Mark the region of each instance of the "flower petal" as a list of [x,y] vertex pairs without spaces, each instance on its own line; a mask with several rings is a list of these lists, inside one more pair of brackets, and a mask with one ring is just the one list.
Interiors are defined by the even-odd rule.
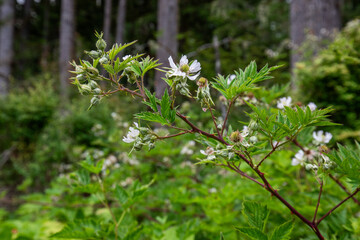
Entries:
[[193,81],[194,80],[200,75],[200,72],[198,73],[197,74],[192,76],[188,76],[189,79]]
[[187,64],[188,64],[188,60],[186,55],[183,55],[180,60],[180,66]]
[[177,70],[177,67],[174,62],[171,56],[168,58],[171,68],[175,70],[176,68]]
[[201,70],[201,64],[196,60],[190,65],[189,70],[191,73],[195,73]]

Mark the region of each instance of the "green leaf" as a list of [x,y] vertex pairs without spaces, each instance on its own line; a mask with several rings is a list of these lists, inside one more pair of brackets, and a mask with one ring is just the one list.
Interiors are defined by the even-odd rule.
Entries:
[[169,119],[169,115],[171,103],[170,98],[168,94],[168,92],[166,88],[165,91],[163,95],[160,103],[161,109],[161,113],[164,118]]
[[136,117],[143,120],[148,121],[161,123],[163,125],[167,125],[169,124],[165,118],[158,114],[149,112],[143,112],[141,113],[135,114],[135,118]]
[[85,169],[92,173],[99,174],[101,172],[104,161],[104,159],[100,160],[96,165],[93,165],[90,158],[88,158],[88,159],[81,162],[78,164],[80,165]]
[[292,231],[294,225],[293,221],[288,221],[281,225],[275,228],[275,229],[271,235],[270,240],[288,240],[290,239],[290,235]]
[[236,229],[250,238],[254,240],[268,240],[268,238],[263,232],[256,228],[252,227],[240,227],[242,228],[236,227]]
[[125,204],[129,198],[129,196],[127,192],[120,186],[117,185],[115,189],[115,195],[121,204]]
[[269,215],[269,211],[266,205],[263,205],[255,202],[245,201],[243,203],[243,213],[247,216],[249,223],[249,225],[258,229],[261,231],[263,231]]
[[148,89],[144,88],[145,93],[148,98],[150,102],[149,103],[147,102],[143,102],[150,107],[151,107],[154,112],[157,112],[158,110],[157,106],[155,93],[152,95]]
[[76,239],[99,239],[103,236],[107,234],[106,233],[101,231],[101,226],[94,221],[95,220],[83,219],[85,220],[80,220],[70,223],[66,226],[59,232],[52,235],[51,238]]
[[115,72],[113,66],[109,64],[104,64],[103,66],[105,70],[109,73],[113,75],[114,73],[115,75]]

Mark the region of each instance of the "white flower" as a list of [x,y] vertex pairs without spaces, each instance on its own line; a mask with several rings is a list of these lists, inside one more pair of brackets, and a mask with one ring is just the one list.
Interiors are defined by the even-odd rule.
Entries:
[[303,166],[304,162],[305,164],[306,157],[305,159],[305,154],[303,150],[299,150],[298,153],[297,152],[295,156],[292,160],[292,165],[295,166],[299,164]]
[[171,68],[169,71],[169,75],[170,77],[175,76],[179,76],[183,78],[187,77],[188,78],[191,80],[195,80],[200,74],[201,67],[200,63],[196,60],[189,66],[187,56],[182,56],[180,60],[179,66],[175,65],[175,64],[171,56],[168,58]]
[[315,170],[315,172],[318,168],[318,166],[314,164],[306,164],[305,168],[307,169],[305,170]]
[[214,154],[215,152],[213,148],[211,147],[206,147],[208,148],[204,151],[205,150],[200,150],[200,152],[204,155],[206,155],[208,160],[211,160],[216,158]]
[[291,105],[292,98],[290,96],[288,97],[284,97],[279,99],[277,103],[277,108],[282,109],[284,109],[285,106],[290,107]]
[[[134,142],[140,133],[140,131],[132,127],[131,128],[130,126],[129,131],[126,137],[123,137],[123,141],[127,143],[129,143]],[[138,128],[138,124],[134,122],[134,126],[135,124],[136,128]]]
[[127,55],[122,58],[125,62],[126,59],[133,57],[131,55]]
[[311,102],[307,105],[309,107],[311,111],[314,111],[317,107],[315,103]]
[[320,144],[325,143],[323,144],[329,143],[332,138],[332,134],[327,132],[324,134],[325,133],[321,130],[317,132],[314,131],[313,134],[313,136],[315,144]]
[[235,74],[231,74],[228,78],[228,79],[227,83],[230,84],[236,77],[236,75]]
[[215,188],[211,188],[207,191],[209,191],[209,193],[216,193],[217,191],[217,189]]

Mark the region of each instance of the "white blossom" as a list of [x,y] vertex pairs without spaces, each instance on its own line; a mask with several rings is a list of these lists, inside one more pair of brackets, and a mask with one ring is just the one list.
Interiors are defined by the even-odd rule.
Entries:
[[140,131],[136,129],[137,128],[138,128],[138,124],[134,122],[134,125],[137,127],[135,128],[132,127],[129,128],[129,131],[126,137],[123,137],[123,141],[127,143],[129,143],[134,142],[140,133]]
[[327,132],[324,134],[325,133],[321,130],[317,132],[314,131],[313,134],[313,136],[315,144],[324,144],[329,143],[332,138],[332,134]]
[[133,57],[131,55],[127,55],[121,58],[125,61],[127,59]]
[[290,107],[291,105],[292,98],[289,96],[290,97],[286,97],[280,98],[277,102],[277,108],[282,109],[286,108],[285,107],[285,106]]
[[174,76],[178,76],[184,78],[186,77],[191,80],[195,80],[200,74],[201,67],[200,63],[196,60],[192,62],[192,63],[189,67],[188,62],[188,60],[186,55],[185,55],[181,57],[179,65],[176,65],[173,60],[171,56],[168,58],[171,68],[169,71],[169,75],[170,77]]
[[227,83],[230,84],[236,77],[236,75],[235,74],[231,74],[228,78],[228,79]]
[[294,158],[292,160],[292,165],[294,166],[299,165],[299,164],[303,166],[306,160],[305,154],[303,150],[299,150],[298,153],[296,153]]
[[206,147],[208,148],[204,151],[205,150],[200,150],[200,152],[204,155],[206,155],[208,160],[211,160],[216,158],[215,156],[215,152],[213,148],[211,147]]
[[207,191],[209,191],[209,193],[216,193],[217,191],[217,189],[215,188],[211,188]]
[[316,109],[317,107],[315,103],[311,102],[307,105],[309,107],[311,111],[317,110]]

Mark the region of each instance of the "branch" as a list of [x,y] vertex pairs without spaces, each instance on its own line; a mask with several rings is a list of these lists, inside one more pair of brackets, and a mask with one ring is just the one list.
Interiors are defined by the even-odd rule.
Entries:
[[176,137],[181,135],[193,132],[193,130],[189,130],[187,131],[181,132],[176,134],[164,136],[157,136],[157,139],[164,139]]
[[342,201],[330,210],[322,217],[316,222],[317,225],[325,218],[335,210],[339,207],[345,202],[349,199],[356,195],[360,190],[360,188],[357,188],[354,193],[349,196]]
[[225,117],[223,125],[221,131],[221,135],[220,135],[222,138],[224,130],[227,122],[230,111],[230,109],[232,105],[234,102],[234,100],[230,101]]
[[[350,191],[341,183],[339,179],[338,179],[334,176],[331,174],[329,174],[329,177],[335,181],[348,195],[351,195]],[[355,203],[359,205],[360,205],[359,199],[358,201],[354,196],[352,198]]]
[[218,129],[215,117],[212,111],[212,109],[210,105],[208,104],[210,103],[207,103],[209,110],[211,114],[214,125],[216,130],[219,137],[222,137],[222,134],[220,135],[219,129]]
[[229,168],[236,172],[242,176],[256,183],[262,187],[263,187],[264,189],[265,185],[261,183],[252,177],[248,175],[233,164],[234,165],[230,165],[229,161],[227,164],[228,165],[222,165]]
[[323,182],[324,181],[320,180],[320,187],[318,199],[314,215],[312,222],[314,225],[315,223],[317,214],[320,203],[321,196],[322,194],[323,186]]

